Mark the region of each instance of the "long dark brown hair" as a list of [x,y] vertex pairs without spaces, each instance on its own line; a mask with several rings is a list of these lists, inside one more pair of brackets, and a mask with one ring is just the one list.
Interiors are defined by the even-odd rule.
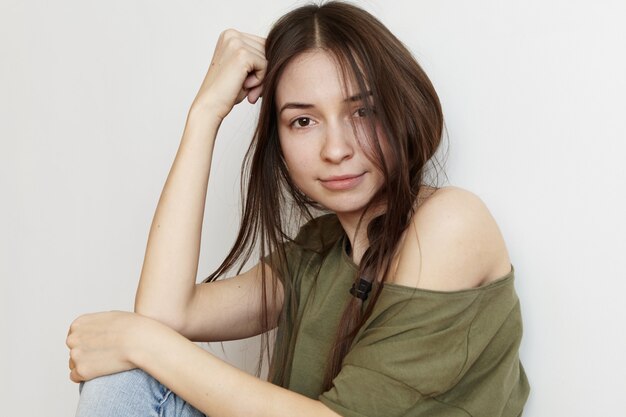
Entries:
[[[278,119],[275,97],[276,87],[286,66],[298,55],[315,50],[323,50],[335,58],[345,81],[357,87],[362,98],[371,94],[372,100],[362,102],[369,114],[373,114],[366,146],[368,155],[384,174],[385,184],[374,197],[364,212],[381,203],[387,209],[366,224],[369,245],[360,262],[358,276],[372,281],[385,279],[390,269],[392,258],[416,208],[416,201],[427,172],[427,163],[431,162],[440,144],[443,128],[443,119],[440,102],[429,79],[408,50],[384,25],[369,13],[351,4],[334,1],[300,7],[281,17],[272,28],[266,40],[267,72],[263,82],[262,100],[257,128],[242,167],[242,217],[238,236],[230,252],[220,266],[204,282],[213,281],[238,265],[238,273],[251,256],[273,254],[263,259],[275,271],[281,271],[284,290],[292,308],[283,307],[277,323],[269,323],[268,308],[276,300],[278,284],[275,277],[267,282],[265,271],[261,267],[263,310],[260,319],[265,332],[277,326],[294,326],[298,323],[288,322],[287,311],[295,311],[296,296],[290,282],[284,243],[292,242],[293,226],[312,219],[317,206],[294,186],[282,156],[278,133]],[[325,377],[325,388],[329,389],[357,332],[371,313],[380,292],[381,284],[372,293],[367,309],[362,311],[363,300],[351,296],[339,324],[335,342],[331,350]],[[276,349],[270,363],[270,379],[282,385],[285,380],[284,365],[290,360],[286,340],[276,340]],[[376,132],[376,124],[387,139],[389,149],[384,157]],[[266,332],[262,342],[261,358],[271,355]]]

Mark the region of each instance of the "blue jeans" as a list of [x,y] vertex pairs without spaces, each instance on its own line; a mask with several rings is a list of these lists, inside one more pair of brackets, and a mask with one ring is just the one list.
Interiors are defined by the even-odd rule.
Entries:
[[76,417],[207,417],[141,369],[135,369],[127,371],[100,377],[81,383],[79,388],[80,394]]

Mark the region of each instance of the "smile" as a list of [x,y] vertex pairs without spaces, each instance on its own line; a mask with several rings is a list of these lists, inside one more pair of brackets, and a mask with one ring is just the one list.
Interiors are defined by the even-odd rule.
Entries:
[[364,177],[365,173],[355,175],[350,175],[334,176],[322,179],[320,179],[322,186],[330,190],[335,191],[339,191],[348,190],[353,188],[359,185],[362,181]]

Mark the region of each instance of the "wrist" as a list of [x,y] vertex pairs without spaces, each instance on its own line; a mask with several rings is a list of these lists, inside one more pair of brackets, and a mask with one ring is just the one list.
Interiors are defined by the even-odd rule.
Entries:
[[126,345],[126,360],[135,367],[143,369],[146,363],[150,361],[149,357],[154,354],[153,350],[159,348],[159,334],[166,330],[166,326],[159,322],[150,318],[134,313],[136,317],[134,324],[130,329],[129,335]]
[[230,108],[216,99],[207,94],[203,95],[205,96],[195,98],[190,108],[189,113],[190,118],[206,120],[207,121],[212,122],[218,126],[230,111]]

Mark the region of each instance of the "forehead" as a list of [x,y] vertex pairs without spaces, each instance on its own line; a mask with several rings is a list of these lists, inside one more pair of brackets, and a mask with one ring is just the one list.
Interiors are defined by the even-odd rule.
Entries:
[[334,55],[322,50],[317,50],[299,54],[287,64],[278,82],[276,92],[276,102],[278,106],[286,102],[294,100],[312,102],[328,100],[342,100],[354,94],[358,89],[352,80],[344,80],[341,68]]

